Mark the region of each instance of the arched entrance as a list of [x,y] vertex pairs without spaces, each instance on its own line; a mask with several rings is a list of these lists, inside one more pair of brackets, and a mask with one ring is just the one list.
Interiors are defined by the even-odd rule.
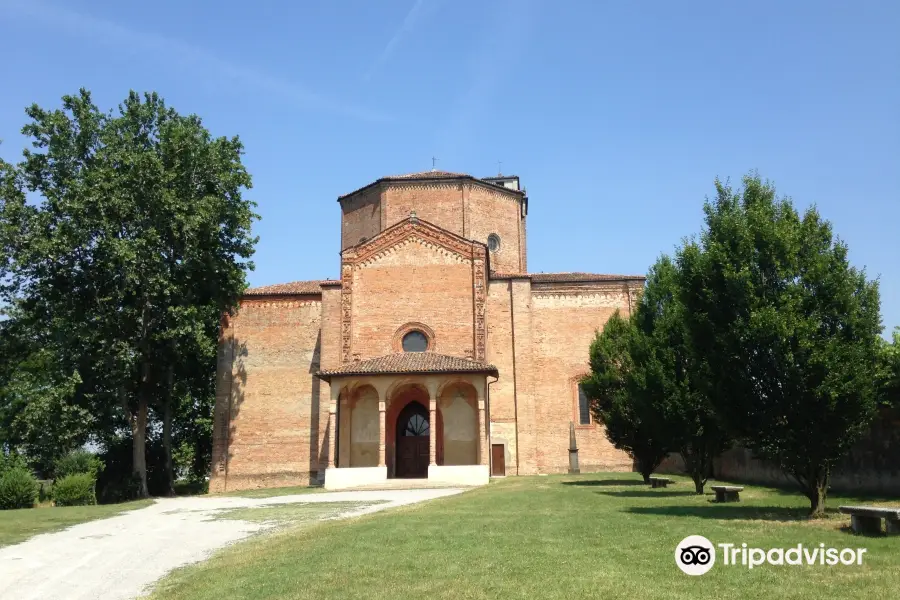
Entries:
[[429,412],[422,404],[416,401],[412,401],[405,406],[398,416],[396,426],[396,478],[427,478],[430,455],[430,437]]

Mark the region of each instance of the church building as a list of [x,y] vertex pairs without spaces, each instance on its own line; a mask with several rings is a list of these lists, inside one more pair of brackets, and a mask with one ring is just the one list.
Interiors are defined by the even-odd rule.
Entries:
[[570,428],[574,425],[581,471],[632,470],[632,461],[609,443],[600,424],[595,423],[578,382],[589,370],[589,345],[614,310],[629,314],[644,284],[644,276],[579,273],[528,273],[526,227],[529,199],[516,176],[483,178],[435,170],[382,178],[337,199],[341,216],[340,263],[336,279],[286,283],[247,289],[235,314],[223,317],[219,349],[210,492],[319,483],[331,490],[388,485],[390,479],[424,479],[429,484],[480,485],[492,477],[566,472],[569,467]]

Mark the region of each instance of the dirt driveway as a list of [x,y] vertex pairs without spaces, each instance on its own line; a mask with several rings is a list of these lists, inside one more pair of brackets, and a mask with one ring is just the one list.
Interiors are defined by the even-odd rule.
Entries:
[[355,491],[305,494],[265,498],[205,497],[162,499],[145,508],[128,512],[106,519],[79,524],[62,531],[39,535],[19,544],[0,548],[0,597],[6,600],[87,599],[117,600],[139,597],[151,584],[179,566],[203,560],[213,551],[249,536],[270,525],[260,522],[216,517],[226,511],[285,504],[351,502],[353,508],[344,512],[323,512],[323,518],[346,518],[460,493],[460,489],[426,489],[417,490]]

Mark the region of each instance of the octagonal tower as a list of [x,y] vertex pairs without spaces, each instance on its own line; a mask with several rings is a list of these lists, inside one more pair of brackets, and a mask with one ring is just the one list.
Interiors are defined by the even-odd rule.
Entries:
[[421,219],[455,234],[487,245],[490,252],[491,271],[498,273],[527,273],[526,250],[526,233],[527,197],[516,176],[502,176],[480,179],[468,175],[434,170],[426,172],[385,177],[338,198],[342,211],[341,246],[342,251],[360,244],[414,213]]

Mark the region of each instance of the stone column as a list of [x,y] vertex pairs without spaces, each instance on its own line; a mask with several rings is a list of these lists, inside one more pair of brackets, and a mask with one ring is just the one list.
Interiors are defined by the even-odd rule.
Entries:
[[479,394],[478,403],[478,428],[479,442],[479,465],[488,465],[488,441],[489,437],[487,429],[486,416],[486,412],[485,407],[486,403],[484,397]]
[[329,408],[329,444],[327,466],[338,467],[337,444],[338,434],[337,430],[338,424],[338,417],[337,413],[339,404],[340,394],[340,386],[333,383],[331,386],[331,402]]
[[382,467],[386,466],[386,403],[383,401],[379,401],[379,431],[378,462],[378,466]]
[[437,401],[432,397],[430,401],[429,431],[430,447],[430,465],[436,465],[436,452],[438,428],[437,427]]
[[437,451],[437,438],[438,434],[437,413],[437,397],[439,381],[435,379],[426,379],[425,384],[429,397],[429,433],[430,449],[429,447],[430,456],[429,465],[436,465]]

